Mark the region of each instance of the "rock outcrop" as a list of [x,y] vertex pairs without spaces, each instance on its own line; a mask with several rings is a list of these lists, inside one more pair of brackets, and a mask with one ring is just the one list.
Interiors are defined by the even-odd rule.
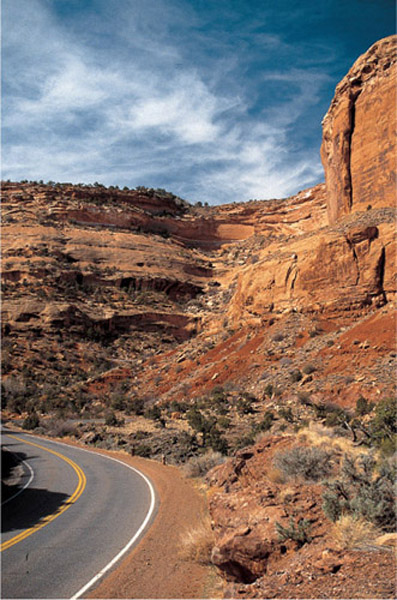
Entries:
[[328,211],[330,222],[334,223],[343,216],[355,211],[394,205],[396,198],[396,92],[397,79],[396,58],[396,46],[397,36],[391,36],[376,43],[356,61],[348,73],[336,88],[334,99],[323,121],[323,139],[321,155],[326,177]]

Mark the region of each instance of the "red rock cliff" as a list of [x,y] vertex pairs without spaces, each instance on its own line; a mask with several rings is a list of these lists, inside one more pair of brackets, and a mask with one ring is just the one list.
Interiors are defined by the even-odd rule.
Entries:
[[357,60],[348,73],[338,85],[329,110],[323,121],[323,139],[321,154],[326,179],[328,214],[330,222],[334,223],[343,215],[373,207],[391,206],[395,203],[396,183],[396,85],[397,81],[396,60],[396,46],[397,36],[390,36],[379,41]]

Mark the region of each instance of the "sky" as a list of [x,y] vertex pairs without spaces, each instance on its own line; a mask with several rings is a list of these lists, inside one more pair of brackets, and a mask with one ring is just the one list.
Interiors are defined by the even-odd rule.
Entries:
[[359,56],[377,40],[395,32],[395,0],[201,0],[2,0],[2,178],[17,181],[22,179],[126,186],[164,188],[191,202],[203,201],[213,205],[227,202],[286,197],[324,180],[320,157],[321,123],[334,94],[335,87]]

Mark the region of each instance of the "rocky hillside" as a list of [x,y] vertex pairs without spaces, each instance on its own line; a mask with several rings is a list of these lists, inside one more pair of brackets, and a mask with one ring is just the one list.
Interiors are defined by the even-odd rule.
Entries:
[[[272,463],[276,452],[293,447],[300,431],[302,446],[312,446],[313,427],[323,428],[317,447],[339,445],[329,457],[333,471],[326,476],[337,477],[347,450],[354,453],[357,446],[386,459],[394,449],[391,399],[395,386],[396,333],[395,190],[395,36],[379,42],[357,61],[339,85],[323,124],[322,156],[326,182],[289,198],[210,207],[192,206],[167,191],[35,182],[3,182],[2,325],[3,417],[48,434],[74,436],[86,442],[180,463],[200,461],[209,448],[231,458],[208,479],[214,490],[210,506],[216,540],[212,558],[233,586],[227,593],[255,597],[356,597],[389,597],[393,592],[387,581],[378,585],[381,570],[393,568],[388,549],[348,554],[330,543],[331,519],[322,512],[322,481],[284,476]],[[327,590],[332,574],[338,574],[334,596]],[[367,572],[373,588],[357,583]],[[345,586],[354,572],[356,590]],[[310,521],[310,526],[296,530],[302,518]],[[309,560],[314,569],[305,570]]]

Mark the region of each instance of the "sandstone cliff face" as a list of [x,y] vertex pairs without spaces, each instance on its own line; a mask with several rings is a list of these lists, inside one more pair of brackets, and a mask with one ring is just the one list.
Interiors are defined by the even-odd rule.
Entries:
[[360,57],[337,87],[330,108],[323,121],[323,140],[321,155],[326,177],[328,211],[330,222],[334,223],[341,217],[355,211],[362,211],[370,207],[393,206],[396,196],[396,87],[397,81],[396,58],[396,46],[397,36],[392,36],[376,42],[365,54]]

